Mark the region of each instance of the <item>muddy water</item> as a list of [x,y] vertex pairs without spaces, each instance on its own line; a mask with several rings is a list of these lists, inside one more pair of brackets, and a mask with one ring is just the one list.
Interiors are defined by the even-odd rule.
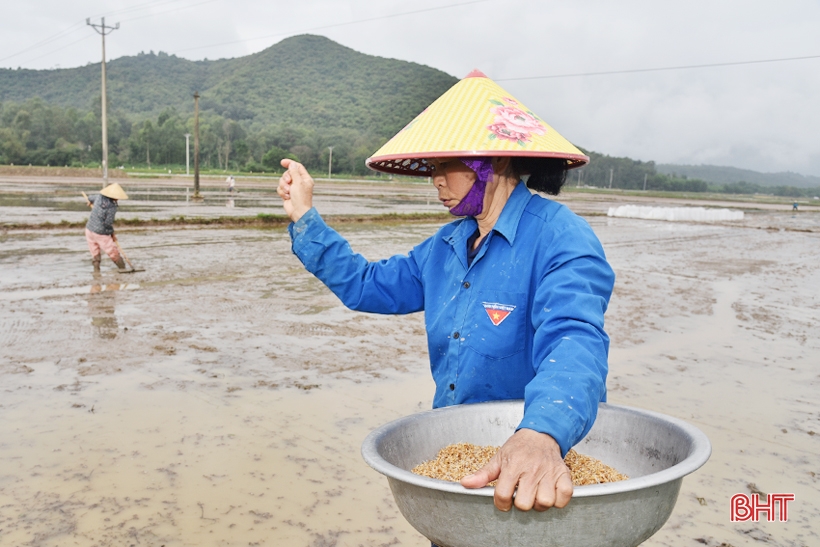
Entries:
[[[751,545],[808,546],[820,544],[816,523],[820,517],[820,363],[820,294],[816,289],[820,280],[820,235],[768,230],[610,220],[607,229],[598,229],[619,276],[607,320],[613,341],[608,385],[610,401],[650,409],[682,418],[698,426],[711,438],[713,455],[703,468],[685,480],[676,509],[666,526],[644,545],[677,546],[704,544],[710,547]],[[795,494],[787,522],[730,522],[730,496],[755,492]]]
[[[277,181],[273,179],[239,179],[236,193],[229,194],[222,182],[204,181],[201,187],[201,201],[193,201],[193,184],[188,180],[131,179],[120,181],[128,194],[129,200],[120,202],[117,218],[121,220],[142,219],[165,219],[176,216],[212,218],[223,216],[252,216],[262,213],[282,214],[281,201],[276,192]],[[0,175],[0,209],[3,223],[80,222],[88,218],[88,208],[81,192],[92,195],[100,191],[100,181],[76,179],[36,179],[29,177],[9,177]],[[422,182],[397,182],[381,184],[355,181],[317,180],[315,191],[315,203],[326,215],[437,212],[444,211],[432,185]]]
[[[431,393],[422,316],[386,317],[346,311],[292,256],[284,230],[169,229],[122,232],[120,238],[131,259],[146,272],[120,275],[106,262],[101,276],[93,277],[82,234],[68,231],[8,232],[0,235],[0,545],[286,545],[329,546],[427,545],[397,512],[385,480],[362,462],[358,449],[366,433],[388,420],[430,407]],[[721,226],[589,217],[619,277],[606,322],[612,338],[609,401],[671,414],[699,426],[713,442],[713,456],[703,468],[685,480],[675,511],[666,525],[645,546],[811,546],[820,544],[815,523],[820,519],[820,368],[820,292],[820,237],[815,216],[756,210],[743,223]],[[341,227],[355,249],[374,259],[405,251],[435,230],[435,225]],[[753,490],[795,493],[787,522],[730,523],[729,498]],[[577,203],[579,209],[607,207],[606,202]]]
[[[417,535],[396,512],[382,478],[363,463],[358,450],[364,435],[386,420],[428,408],[432,386],[425,368],[422,317],[415,315],[391,320],[348,312],[297,264],[283,231],[208,231],[139,232],[120,237],[145,272],[123,275],[104,263],[102,276],[94,278],[78,234],[16,234],[5,236],[0,307],[3,395],[0,402],[0,544],[19,545],[162,545],[248,545],[412,544]],[[393,253],[417,240],[434,227],[383,230],[391,243],[382,244],[371,230],[349,234],[370,253]]]

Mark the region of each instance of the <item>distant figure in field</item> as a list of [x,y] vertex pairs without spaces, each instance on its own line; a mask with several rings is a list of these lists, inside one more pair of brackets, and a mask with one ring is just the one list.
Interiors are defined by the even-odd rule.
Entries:
[[798,202],[794,202],[793,205],[793,211],[798,211]]
[[93,269],[95,273],[100,272],[101,250],[105,252],[117,266],[120,271],[126,271],[126,266],[117,246],[117,240],[114,230],[113,225],[118,206],[118,200],[128,199],[127,195],[119,184],[113,183],[101,190],[99,195],[88,198],[88,206],[92,208],[91,214],[86,225],[85,234],[89,250],[92,256]]
[[228,190],[229,194],[233,194],[233,193],[235,189],[235,180],[233,176],[231,175],[230,174],[226,180],[226,182],[228,186]]

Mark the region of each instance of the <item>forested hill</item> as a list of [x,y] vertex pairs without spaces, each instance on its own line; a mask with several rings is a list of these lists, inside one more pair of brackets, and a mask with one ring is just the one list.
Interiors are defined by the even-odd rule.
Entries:
[[[276,171],[283,156],[297,159],[309,169],[359,175],[369,174],[364,161],[388,139],[455,83],[458,78],[424,65],[362,54],[320,36],[302,35],[286,39],[258,53],[234,59],[191,61],[159,52],[120,58],[107,62],[109,164],[120,166],[186,166],[189,150],[185,135],[193,132],[193,92],[200,93],[200,154],[202,167],[255,173]],[[0,164],[89,167],[100,164],[102,156],[100,93],[100,63],[77,68],[41,71],[0,69]],[[755,193],[813,197],[817,192],[817,177],[758,179],[752,171],[733,170],[720,180],[715,167],[701,165],[695,173],[686,166],[664,166],[588,151],[590,164],[569,174],[569,184],[618,189],[700,192]]]
[[[261,52],[240,58],[211,61],[190,61],[172,55],[151,53],[111,60],[107,63],[109,108],[133,119],[153,117],[170,108],[182,114],[193,112],[193,92],[200,92],[200,109],[251,125],[284,125],[294,127],[349,129],[374,136],[388,138],[457,81],[455,77],[424,65],[362,54],[320,36],[302,35],[286,39]],[[22,103],[37,96],[52,105],[84,111],[99,109],[100,83],[100,63],[77,68],[52,70],[24,70],[0,69],[0,102]]]
[[[805,177],[787,172],[783,178],[778,178],[778,174],[767,174],[734,168],[703,165],[700,172],[687,171],[680,169],[668,169],[672,167],[689,167],[685,166],[656,165],[653,161],[644,162],[625,157],[614,157],[591,151],[585,151],[590,157],[589,164],[568,174],[568,185],[637,190],[652,190],[686,192],[713,192],[733,194],[753,194],[757,193],[793,197],[813,197],[817,195],[820,185],[810,183],[818,177]],[[731,171],[734,175],[718,180],[706,178],[712,169],[717,172],[724,170]],[[805,182],[799,186],[794,182]]]

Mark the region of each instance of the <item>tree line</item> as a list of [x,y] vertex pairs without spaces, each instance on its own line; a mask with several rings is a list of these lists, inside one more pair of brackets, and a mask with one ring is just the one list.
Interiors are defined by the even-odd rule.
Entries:
[[[259,173],[280,171],[279,160],[284,157],[296,159],[319,174],[327,172],[332,149],[332,172],[358,176],[373,174],[365,165],[365,160],[385,142],[386,138],[344,128],[319,130],[282,124],[267,126],[246,123],[206,110],[200,114],[200,165],[205,169]],[[19,103],[0,103],[0,164],[85,167],[99,166],[102,153],[100,108],[84,111],[71,107],[63,108],[36,98]],[[584,151],[592,159],[588,165],[568,173],[567,185],[632,190],[684,192],[714,192],[732,194],[767,194],[789,197],[812,197],[818,193],[817,188],[800,188],[789,186],[767,186],[741,181],[721,184],[709,183],[699,179],[658,172],[654,163]],[[158,115],[134,120],[116,109],[108,116],[109,164],[113,167],[178,167],[186,165],[186,133],[190,134],[190,153],[194,154],[193,116],[168,107]]]
[[742,181],[722,183],[712,183],[700,179],[658,172],[654,161],[644,162],[624,157],[613,157],[591,151],[584,151],[590,158],[590,163],[583,167],[568,173],[567,185],[634,190],[677,192],[707,192],[731,194],[764,194],[785,197],[813,197],[820,192],[819,188],[803,188],[791,186],[770,186]]
[[[371,174],[363,162],[386,140],[349,129],[339,128],[322,131],[285,125],[258,128],[210,111],[200,113],[200,163],[203,168],[242,172],[271,172],[280,170],[279,161],[283,156],[297,159],[308,168],[323,172],[328,169],[332,146],[332,172],[359,175]],[[99,165],[102,155],[101,120],[99,110],[84,112],[72,107],[62,108],[35,98],[21,103],[0,103],[0,164],[86,167]],[[108,116],[109,162],[111,166],[165,167],[186,165],[186,133],[190,134],[189,141],[191,166],[194,152],[194,120],[192,115],[180,113],[170,107],[157,116],[134,120],[114,109]]]

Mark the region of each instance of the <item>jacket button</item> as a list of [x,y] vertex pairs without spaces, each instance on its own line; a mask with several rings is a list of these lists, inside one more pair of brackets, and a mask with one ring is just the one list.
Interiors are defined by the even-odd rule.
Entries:
[[449,386],[450,389],[453,390],[455,389],[455,384],[452,384],[452,382]]
[[464,282],[463,285],[464,288],[466,289],[470,287],[470,283],[468,282]]
[[460,335],[460,333],[459,332],[455,332],[453,335],[454,340],[455,339],[458,339]]

